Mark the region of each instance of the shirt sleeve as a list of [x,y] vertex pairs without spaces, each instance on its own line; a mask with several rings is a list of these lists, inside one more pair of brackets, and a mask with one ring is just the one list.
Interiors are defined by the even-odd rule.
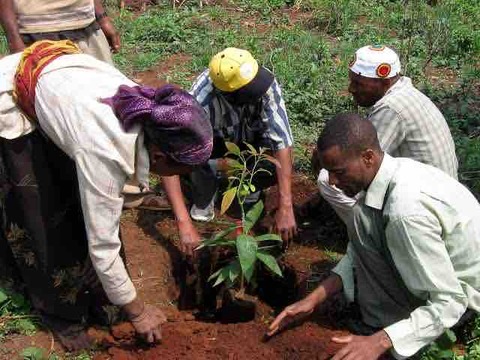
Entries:
[[270,139],[275,151],[276,151],[293,146],[293,139],[291,130],[284,101],[282,96],[281,89],[276,80],[274,80],[272,84],[263,97],[263,108],[261,114],[262,121],[266,123],[267,130],[265,136]]
[[393,220],[387,225],[386,232],[387,244],[396,268],[399,272],[407,288],[415,295],[426,300],[426,304],[415,309],[408,318],[397,322],[385,328],[392,342],[394,351],[401,356],[410,356],[437,338],[448,328],[456,324],[467,308],[468,299],[456,275],[445,244],[442,238],[442,229],[436,217],[427,215],[417,215]]
[[120,255],[121,243],[119,236],[119,229],[123,200],[120,194],[126,178],[120,167],[111,161],[107,161],[91,152],[87,153],[83,150],[78,150],[74,157],[76,164],[82,207],[88,239],[90,257],[104,289],[110,301],[115,305],[122,306],[131,302],[136,296],[136,291]]
[[397,112],[385,105],[382,105],[373,110],[369,117],[370,120],[376,128],[380,145],[382,150],[395,157],[398,156],[399,147],[405,139],[406,133],[405,135],[404,125],[400,116]]
[[213,84],[209,76],[209,70],[207,69],[201,73],[194,82],[189,92],[205,109],[209,107],[207,106],[211,99],[213,90]]
[[354,280],[353,257],[353,248],[350,243],[349,243],[345,254],[340,261],[331,271],[341,277],[343,286],[343,290],[345,297],[348,302],[354,302],[355,284]]

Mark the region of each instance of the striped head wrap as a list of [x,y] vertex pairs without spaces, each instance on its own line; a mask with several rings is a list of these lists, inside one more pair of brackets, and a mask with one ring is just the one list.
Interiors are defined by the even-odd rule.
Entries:
[[30,120],[36,120],[35,105],[35,90],[38,79],[42,71],[47,65],[60,56],[68,54],[82,53],[76,44],[69,40],[56,41],[42,40],[34,43],[23,51],[14,79],[14,84],[13,97],[18,106]]
[[172,85],[165,85],[156,89],[144,86],[130,87],[122,84],[114,96],[102,101],[112,107],[126,132],[135,124],[139,123],[143,125],[147,140],[158,146],[160,150],[178,162],[189,165],[197,165],[206,162],[211,155],[213,144],[213,132],[207,114],[197,101],[186,91]]

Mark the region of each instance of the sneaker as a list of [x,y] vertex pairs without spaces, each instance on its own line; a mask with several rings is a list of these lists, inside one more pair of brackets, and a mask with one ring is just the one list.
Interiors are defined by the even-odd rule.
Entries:
[[204,222],[208,222],[214,219],[215,215],[214,206],[215,208],[215,196],[206,207],[202,209],[193,204],[190,210],[190,214],[192,219],[196,221]]

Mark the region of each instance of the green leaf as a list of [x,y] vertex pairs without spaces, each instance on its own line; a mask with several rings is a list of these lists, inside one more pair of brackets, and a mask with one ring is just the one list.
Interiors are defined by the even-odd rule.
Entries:
[[240,263],[238,259],[235,259],[229,266],[229,281],[233,283],[238,276],[239,276],[241,272],[241,268]]
[[271,255],[267,253],[260,251],[257,252],[257,257],[262,263],[266,265],[269,270],[278,275],[282,277],[283,277],[282,271],[281,270],[275,258]]
[[256,187],[252,184],[250,184],[250,189],[252,193],[256,192]]
[[247,282],[249,282],[253,274],[255,264],[257,256],[256,257],[258,245],[253,236],[242,234],[237,237],[237,250],[242,271],[244,275]]
[[228,164],[229,168],[236,169],[242,169],[245,167],[240,162],[234,159],[229,159],[229,160]]
[[262,213],[264,208],[263,201],[260,200],[248,211],[245,217],[244,230],[245,233],[248,233],[258,220],[260,217]]
[[225,266],[224,268],[221,269],[220,273],[215,282],[213,285],[213,287],[215,287],[223,282],[227,279],[228,273],[228,269],[227,271]]
[[42,360],[46,358],[43,349],[36,347],[28,347],[23,350],[20,355],[24,360]]
[[1,304],[8,300],[9,297],[8,296],[1,288],[0,291],[0,304]]
[[249,148],[249,149],[252,154],[256,156],[258,155],[258,153],[254,146],[253,146],[250,144],[246,142],[243,143]]
[[216,280],[213,286],[214,287],[218,285],[227,280],[231,283],[233,283],[235,279],[239,276],[241,271],[240,264],[238,259],[237,259],[227,264],[229,265],[225,266],[217,271],[209,277],[208,281],[211,281],[216,278]]
[[225,237],[235,230],[236,230],[238,226],[237,225],[233,225],[215,234],[209,239],[203,239],[201,244],[196,248],[196,250],[200,249],[204,247],[217,246],[224,245],[227,243],[234,243],[234,240],[229,239],[225,242]]
[[232,187],[234,188],[229,189],[224,193],[221,206],[221,214],[223,215],[228,209],[231,205],[235,197],[237,189],[237,187]]
[[233,154],[239,156],[241,151],[240,152],[240,148],[234,143],[230,142],[225,142],[225,145],[228,151]]
[[257,242],[266,241],[270,240],[282,242],[282,238],[279,235],[275,234],[265,234],[255,237],[255,238]]

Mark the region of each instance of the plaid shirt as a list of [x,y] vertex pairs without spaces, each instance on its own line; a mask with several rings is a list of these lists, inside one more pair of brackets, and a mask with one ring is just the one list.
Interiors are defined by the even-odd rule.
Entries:
[[395,157],[407,157],[436,167],[444,171],[453,177],[457,178],[458,163],[455,152],[455,146],[448,126],[445,119],[439,110],[431,100],[413,86],[410,77],[401,77],[371,109],[368,117],[376,128],[381,146],[384,151]]
[[280,87],[275,79],[270,87],[257,104],[231,105],[214,86],[209,76],[208,68],[195,80],[190,92],[204,108],[209,115],[215,137],[219,137],[235,143],[240,144],[244,141],[254,145],[260,145],[275,151],[292,146],[293,140],[286,110]]

